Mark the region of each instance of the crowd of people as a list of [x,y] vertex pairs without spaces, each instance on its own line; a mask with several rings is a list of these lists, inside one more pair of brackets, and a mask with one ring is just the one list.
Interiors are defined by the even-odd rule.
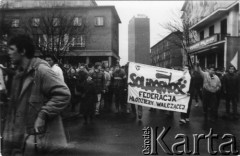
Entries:
[[[76,112],[83,115],[85,125],[89,123],[96,117],[113,111],[118,115],[132,113],[135,117],[138,113],[138,118],[142,119],[142,106],[137,106],[127,103],[127,85],[128,66],[121,66],[118,62],[112,68],[98,62],[94,64],[83,64],[79,63],[76,67],[70,64],[64,64],[62,68],[57,64],[57,60],[51,56],[46,56],[44,59],[34,58],[34,46],[32,41],[27,35],[19,35],[8,42],[9,47],[8,54],[12,62],[12,66],[8,68],[0,64],[1,88],[1,102],[5,103],[8,111],[4,111],[1,119],[5,118],[5,123],[1,130],[3,138],[4,151],[7,155],[11,153],[20,153],[24,151],[26,155],[31,155],[40,149],[43,153],[50,150],[47,148],[58,149],[66,144],[63,127],[60,113],[70,107],[71,112]],[[226,112],[223,117],[227,119],[238,120],[237,108],[239,88],[239,74],[233,66],[230,66],[228,70],[223,72],[216,72],[213,66],[203,71],[197,61],[191,70],[187,65],[183,67],[184,73],[191,75],[191,80],[188,94],[190,95],[189,105],[187,113],[181,113],[179,123],[186,124],[190,122],[190,116],[192,101],[195,100],[195,107],[199,107],[199,100],[202,104],[205,120],[216,121],[219,115],[218,110],[221,98],[226,97]],[[51,139],[47,138],[47,143],[41,145],[37,145],[36,140],[45,138],[37,136],[47,132]],[[232,105],[232,113],[230,113],[230,102]],[[150,108],[149,111],[156,111],[156,109]],[[173,116],[173,112],[169,112],[170,116]],[[26,142],[32,142],[32,144],[26,144]],[[116,104],[114,108],[112,104]]]
[[[127,112],[126,102],[127,86],[127,78],[126,74],[125,67],[120,67],[119,63],[113,67],[109,67],[102,65],[99,61],[93,65],[89,64],[89,65],[82,64],[80,63],[77,67],[67,64],[64,65],[63,73],[64,79],[66,83],[70,89],[72,97],[71,98],[71,103],[70,107],[73,112],[79,112],[83,114],[85,120],[84,124],[87,124],[89,119],[92,120],[94,116],[99,116],[102,112],[107,113],[111,112],[112,108],[112,103],[115,103],[116,112],[115,113],[119,114]],[[80,110],[78,106],[76,105],[80,105]]]
[[[195,107],[199,107],[199,98],[202,103],[202,106],[205,120],[209,120],[213,122],[217,121],[219,117],[219,109],[220,101],[225,99],[225,113],[221,116],[223,119],[238,120],[237,106],[239,93],[239,83],[240,77],[239,72],[236,71],[235,67],[231,65],[227,71],[223,71],[217,70],[214,66],[210,66],[203,71],[199,65],[199,62],[196,63],[191,70],[189,66],[185,66],[185,70],[188,70],[191,76],[191,80],[189,90],[189,94],[190,98],[188,106],[188,110],[187,113],[181,113],[180,124],[185,124],[189,122],[189,116],[191,109],[193,98],[195,101]],[[232,113],[230,113],[230,105],[232,109]]]

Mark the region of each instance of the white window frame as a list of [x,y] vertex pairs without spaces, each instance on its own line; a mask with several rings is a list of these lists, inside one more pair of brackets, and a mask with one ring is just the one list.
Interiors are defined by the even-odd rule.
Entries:
[[32,26],[35,27],[39,27],[40,23],[40,18],[32,18]]
[[86,42],[85,35],[79,35],[74,37],[73,36],[72,42],[72,46],[79,47],[85,47],[86,46]]
[[73,22],[73,26],[82,26],[82,17],[74,17]]
[[52,25],[55,27],[60,26],[60,18],[56,17],[52,19]]
[[95,26],[104,26],[104,17],[102,16],[96,16],[95,19]]
[[16,18],[12,19],[11,27],[16,28],[18,28],[20,24],[20,19]]

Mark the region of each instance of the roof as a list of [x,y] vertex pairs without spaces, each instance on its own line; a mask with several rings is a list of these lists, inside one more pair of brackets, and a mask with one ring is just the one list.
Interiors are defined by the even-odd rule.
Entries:
[[186,6],[187,6],[188,1],[186,0],[183,5],[181,9],[181,11],[184,11]]
[[229,6],[225,8],[220,8],[216,10],[207,16],[205,17],[197,23],[190,27],[190,29],[198,29],[205,26],[207,24],[205,23],[210,23],[210,22],[218,19],[224,16],[225,15],[227,15],[229,10],[236,5],[239,4],[239,1],[236,1]]
[[[111,10],[119,23],[121,23],[120,17],[119,16],[115,8],[115,6],[59,6],[57,7],[53,7],[56,9],[111,9]],[[4,12],[5,11],[17,11],[24,10],[22,11],[31,10],[37,11],[35,10],[49,9],[53,9],[51,8],[36,7],[34,8],[5,8]]]

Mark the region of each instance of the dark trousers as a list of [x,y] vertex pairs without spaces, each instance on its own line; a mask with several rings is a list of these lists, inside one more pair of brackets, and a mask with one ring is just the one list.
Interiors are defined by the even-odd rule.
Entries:
[[197,87],[194,89],[194,97],[197,103],[198,103],[198,97],[199,97],[201,101],[202,99],[202,93],[201,88]]
[[189,118],[191,109],[192,101],[193,97],[191,94],[190,99],[188,105],[187,113],[181,113],[181,119],[184,119]]
[[131,104],[132,113],[135,114],[136,114],[136,106],[139,114],[140,111],[141,113],[142,111],[142,106],[133,104]]
[[120,88],[116,88],[118,89],[114,89],[115,100],[115,104],[117,112],[119,112],[121,109],[124,113],[126,110],[126,106],[125,97],[123,96],[124,94],[124,90]]
[[211,118],[216,119],[217,117],[217,113],[216,98],[216,93],[213,93],[208,91],[204,89],[203,90],[203,109],[206,120],[207,119],[209,115],[208,114],[210,113]]
[[112,93],[110,91],[106,91],[108,92],[105,92],[103,96],[104,100],[104,110],[106,111],[110,111],[111,110],[112,98]]
[[233,115],[236,116],[237,114],[237,97],[235,96],[230,95],[226,95],[226,112],[229,116],[230,114],[230,101],[232,104]]
[[[222,97],[222,93],[220,89],[219,91],[216,92],[216,103],[215,108],[218,113],[218,111],[219,107],[221,98]],[[218,114],[216,114],[217,116],[215,117],[218,117]]]

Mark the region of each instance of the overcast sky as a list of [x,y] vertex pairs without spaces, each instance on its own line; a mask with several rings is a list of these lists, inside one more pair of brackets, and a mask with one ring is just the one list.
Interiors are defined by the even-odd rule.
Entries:
[[150,47],[157,43],[159,41],[165,36],[169,34],[169,32],[161,27],[159,23],[166,23],[173,15],[175,11],[180,10],[183,5],[184,1],[100,1],[98,0],[96,1],[99,6],[104,5],[111,5],[115,6],[116,9],[121,20],[121,24],[119,26],[119,47],[120,61],[121,65],[124,65],[128,60],[128,24],[130,19],[138,14],[143,14],[147,16],[150,20]]

